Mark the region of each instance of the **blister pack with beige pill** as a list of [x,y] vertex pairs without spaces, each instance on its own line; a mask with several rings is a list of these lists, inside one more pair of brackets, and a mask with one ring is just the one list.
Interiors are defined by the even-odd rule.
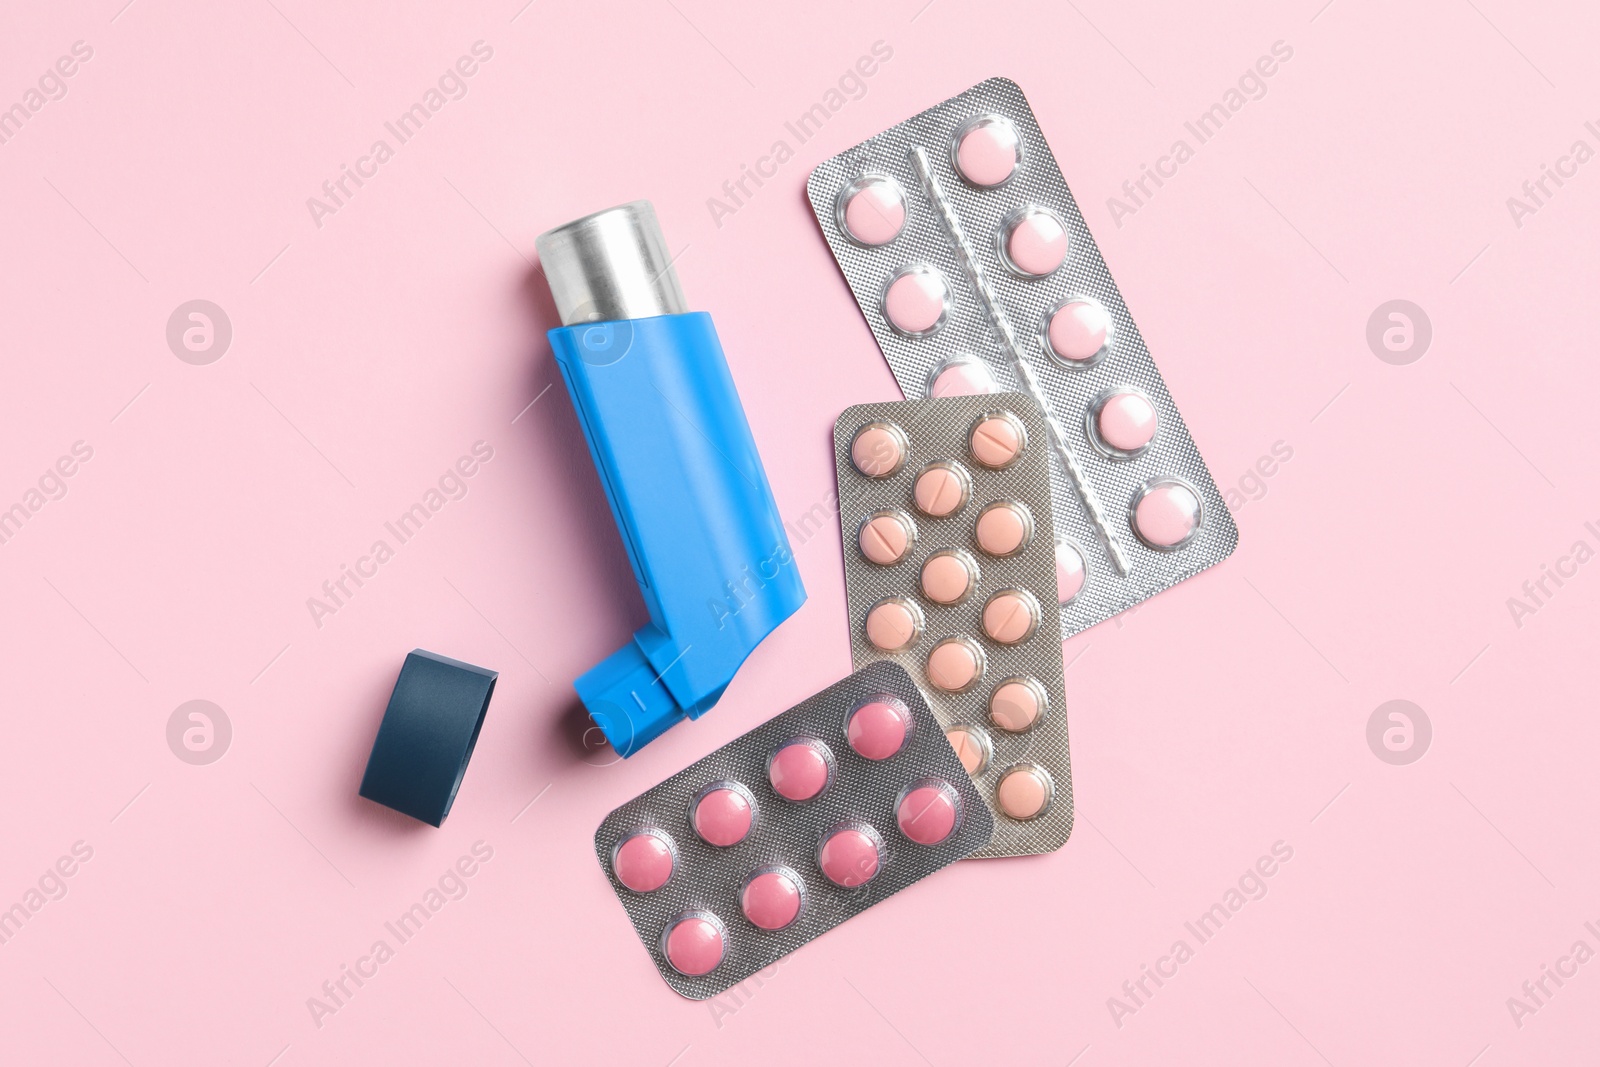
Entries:
[[1052,482],[1060,543],[1060,627],[1066,637],[1107,619],[1226,558],[1237,544],[1237,529],[1100,254],[1021,89],[1007,78],[992,78],[824,162],[811,174],[807,191],[823,233],[905,396],[913,398],[1019,390],[1034,398],[1044,413]]
[[1062,662],[1046,421],[1037,404],[1021,393],[998,393],[857,405],[846,410],[834,424],[834,444],[853,662],[858,669],[881,659],[899,663],[914,678],[995,819],[994,839],[973,858],[1039,854],[1061,848],[1072,831],[1073,807]]

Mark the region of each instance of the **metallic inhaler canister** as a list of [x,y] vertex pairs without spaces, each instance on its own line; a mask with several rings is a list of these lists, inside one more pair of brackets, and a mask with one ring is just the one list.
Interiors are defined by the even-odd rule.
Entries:
[[549,331],[552,348],[577,412],[651,619],[627,644],[577,679],[574,685],[594,721],[623,757],[633,753],[683,718],[695,719],[715,704],[738,668],[760,641],[804,602],[805,596],[783,525],[710,315],[688,310],[651,204],[640,200],[577,219],[537,238],[539,257],[563,325]]

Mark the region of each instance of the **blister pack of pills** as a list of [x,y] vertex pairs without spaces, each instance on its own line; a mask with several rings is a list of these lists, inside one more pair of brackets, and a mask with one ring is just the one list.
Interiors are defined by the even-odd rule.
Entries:
[[822,231],[904,393],[911,398],[1017,389],[1033,397],[1046,412],[1063,571],[1082,575],[1078,592],[1060,606],[1060,625],[1066,637],[1104,620],[1226,558],[1237,544],[1237,529],[1158,371],[1019,87],[1007,78],[992,78],[826,161],[812,172],[807,190]]
[[900,664],[921,684],[946,735],[995,817],[994,837],[977,858],[1038,854],[1061,848],[1072,830],[1073,809],[1060,632],[1055,606],[1059,598],[1045,418],[1036,403],[1021,393],[1001,393],[856,405],[835,422],[834,443],[853,661],[858,667],[884,658]]
[[898,664],[878,661],[752,730],[608,814],[595,834],[596,855],[663,978],[673,989],[692,1000],[713,997],[873,905],[990,842],[992,818],[912,678]]

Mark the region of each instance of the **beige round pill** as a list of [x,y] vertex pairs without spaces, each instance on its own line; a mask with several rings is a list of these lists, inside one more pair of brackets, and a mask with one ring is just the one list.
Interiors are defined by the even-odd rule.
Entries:
[[996,727],[1011,733],[1020,733],[1032,728],[1044,714],[1047,706],[1047,695],[1038,682],[1030,678],[1011,678],[1003,681],[995,687],[990,696],[988,707],[989,718]]
[[915,526],[908,514],[898,511],[880,511],[868,517],[862,524],[858,533],[858,543],[863,556],[873,563],[886,566],[897,563],[904,558],[915,540],[916,533]]
[[1026,445],[1026,432],[1021,422],[1009,412],[999,412],[983,416],[973,427],[969,439],[969,445],[973,458],[983,466],[993,469],[1003,468],[1016,461]]
[[877,422],[860,427],[853,438],[850,451],[852,463],[861,474],[874,479],[885,479],[897,472],[904,464],[909,447],[904,431],[893,423]]
[[998,557],[1008,557],[1021,552],[1031,538],[1034,526],[1031,512],[1024,503],[1013,501],[997,501],[985,507],[977,520],[975,534],[978,545],[985,553]]
[[1001,778],[996,792],[997,802],[1002,811],[1011,818],[1024,821],[1039,817],[1047,809],[1053,796],[1053,784],[1048,774],[1041,768],[1032,764],[1020,764],[1007,770]]
[[916,478],[913,489],[913,498],[917,508],[925,514],[934,517],[947,517],[959,511],[966,503],[970,494],[971,482],[970,477],[964,469],[957,464],[947,461],[939,461],[929,465]]
[[865,622],[865,630],[868,640],[876,649],[886,652],[900,651],[914,645],[921,635],[924,624],[923,615],[917,604],[904,598],[892,597],[879,602],[868,612]]
[[933,554],[922,565],[920,580],[922,591],[930,600],[943,605],[958,604],[970,594],[977,581],[977,570],[975,562],[965,552],[955,549],[944,549]]
[[984,631],[991,639],[1006,645],[1015,645],[1030,637],[1038,624],[1040,613],[1038,602],[1031,593],[1020,589],[1004,589],[993,594],[985,604],[982,615],[982,624]]
[[927,663],[927,675],[931,684],[944,692],[962,692],[971,688],[981,676],[985,665],[984,655],[980,647],[969,638],[957,636],[943,639],[930,652]]
[[991,744],[986,734],[982,730],[967,724],[959,723],[950,727],[946,732],[946,737],[969,776],[978,776],[984,771],[990,758]]

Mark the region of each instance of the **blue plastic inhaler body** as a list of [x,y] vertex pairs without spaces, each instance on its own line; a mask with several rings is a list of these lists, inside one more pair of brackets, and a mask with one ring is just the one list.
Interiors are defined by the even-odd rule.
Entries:
[[570,394],[651,619],[626,645],[576,679],[575,686],[590,715],[619,754],[627,757],[684,718],[696,719],[716,703],[741,664],[768,633],[797,610],[806,598],[783,524],[709,314],[687,311],[650,204],[640,201],[579,219],[538,238],[541,262],[564,325],[548,331],[553,351]]

